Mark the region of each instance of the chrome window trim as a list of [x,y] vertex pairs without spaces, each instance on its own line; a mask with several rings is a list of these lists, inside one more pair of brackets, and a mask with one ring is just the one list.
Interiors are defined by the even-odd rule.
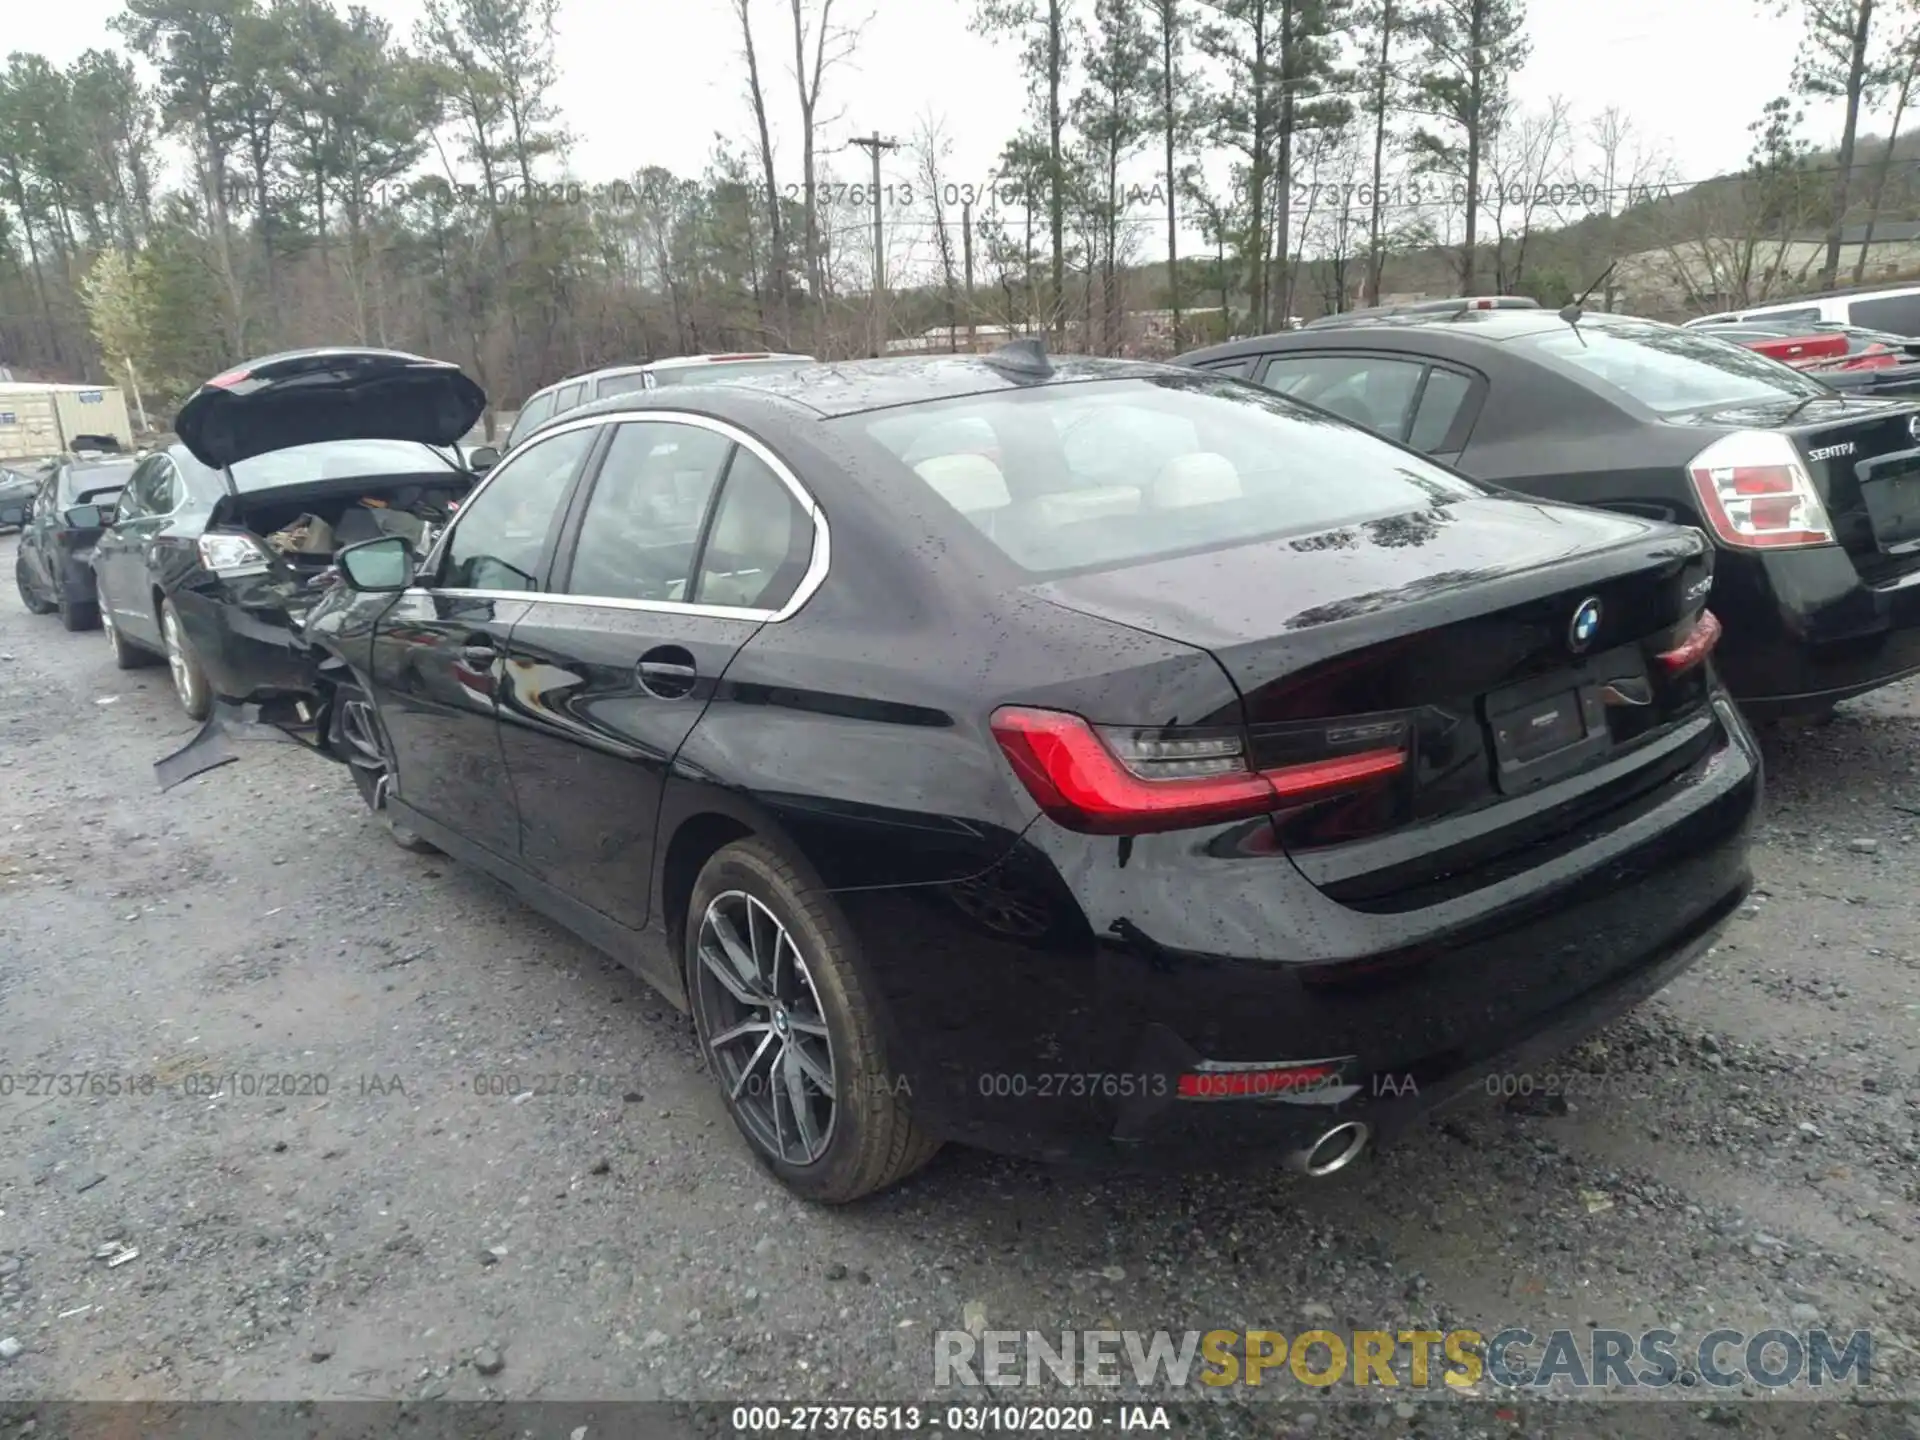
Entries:
[[692,412],[650,409],[586,416],[545,427],[499,461],[463,501],[461,511],[437,539],[422,568],[429,573],[435,572],[465,513],[502,471],[525,450],[572,431],[607,425],[665,422],[685,424],[720,434],[753,453],[779,479],[800,506],[813,527],[814,543],[809,565],[788,601],[777,610],[541,592],[412,587],[403,593],[465,599],[520,600],[778,623],[797,613],[825,581],[831,562],[831,534],[825,513],[785,463],[763,442],[732,423]]

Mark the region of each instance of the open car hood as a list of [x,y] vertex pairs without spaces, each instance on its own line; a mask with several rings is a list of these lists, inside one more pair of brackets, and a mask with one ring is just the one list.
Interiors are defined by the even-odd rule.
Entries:
[[455,364],[391,350],[332,348],[285,352],[248,363],[207,382],[182,405],[173,428],[181,441],[200,463],[219,470],[259,455],[306,444],[345,439],[391,439],[446,447],[459,441],[478,422],[486,406],[486,393]]

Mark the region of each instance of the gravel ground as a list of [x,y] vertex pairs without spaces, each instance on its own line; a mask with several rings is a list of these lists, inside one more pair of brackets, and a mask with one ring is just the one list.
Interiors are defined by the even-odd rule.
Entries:
[[[368,821],[339,769],[293,745],[243,745],[241,761],[159,794],[150,764],[192,735],[159,669],[116,672],[103,641],[27,615],[8,586],[0,606],[0,1074],[17,1077],[0,1102],[0,1400],[349,1398],[878,1400],[929,1393],[932,1331],[975,1322],[998,1328],[1474,1328],[1872,1329],[1880,1384],[1915,1393],[1920,1314],[1920,930],[1908,868],[1920,850],[1920,690],[1905,685],[1846,707],[1828,728],[1769,736],[1769,813],[1754,857],[1761,889],[1718,949],[1679,982],[1567,1061],[1568,1102],[1517,1111],[1479,1098],[1338,1178],[1310,1185],[1267,1175],[1090,1177],[951,1149],[908,1186],[847,1211],[819,1211],[788,1198],[752,1164],[700,1066],[687,1022],[632,976],[451,861],[400,852]],[[1815,1407],[1763,1407],[1693,1392],[1658,1413],[1723,1434],[1810,1423]],[[1520,1433],[1490,1411],[1408,1404],[1368,1412],[1367,1433]],[[130,1094],[25,1094],[26,1075],[85,1071],[130,1077]],[[1909,1409],[1858,1410],[1804,1433],[1920,1436]],[[1580,1407],[1570,1434],[1647,1432],[1644,1406]],[[1265,1412],[1282,1433],[1345,1433],[1361,1419],[1327,1408]],[[229,1081],[220,1097],[187,1093],[202,1073],[297,1076],[292,1097]]]

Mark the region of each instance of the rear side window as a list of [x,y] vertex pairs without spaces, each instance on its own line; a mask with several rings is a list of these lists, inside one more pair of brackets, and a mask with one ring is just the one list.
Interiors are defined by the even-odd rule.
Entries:
[[1396,440],[1406,439],[1411,409],[1425,366],[1416,362],[1371,356],[1327,355],[1275,358],[1269,362],[1260,382],[1293,398],[1305,401]]
[[1920,293],[1856,301],[1849,305],[1849,323],[1862,327],[1891,331],[1903,336],[1920,336]]
[[759,456],[743,446],[736,450],[702,554],[693,600],[698,604],[777,610],[792,597],[810,566],[814,539],[812,520],[795,495]]
[[575,407],[579,403],[585,388],[584,382],[566,386],[558,391],[555,414],[563,413]]
[[518,415],[510,431],[507,443],[510,449],[554,412],[556,396],[553,392],[545,392],[532,398]]
[[490,474],[487,484],[461,510],[449,538],[439,571],[441,588],[504,591],[528,591],[540,589],[540,562],[551,527],[570,483],[597,436],[595,427],[585,427],[538,440]]
[[[1223,548],[1274,536],[1305,535],[1433,507],[1484,493],[1483,488],[1274,393],[1198,374],[1058,385],[897,408],[831,422],[861,428],[1017,565],[1036,575],[1120,565],[1178,553]],[[965,438],[963,446],[937,451],[924,442],[937,432]],[[994,436],[990,451],[979,443],[977,427],[975,421]]]
[[567,587],[575,595],[662,602],[686,600],[702,524],[733,444],[726,436],[703,428],[668,422],[645,422],[618,425],[583,517]]
[[1414,448],[1428,452],[1438,451],[1445,444],[1473,387],[1469,378],[1457,372],[1438,368],[1430,368],[1406,442]]
[[84,497],[124,489],[134,471],[136,462],[130,460],[124,463],[77,467],[65,467],[61,472],[59,503],[69,506],[80,502]]
[[1250,377],[1260,357],[1253,355],[1249,355],[1230,360],[1209,364],[1203,367],[1211,374],[1241,378]]
[[603,398],[617,394],[640,391],[646,389],[644,372],[633,372],[625,374],[605,377],[597,381],[595,389],[596,398]]

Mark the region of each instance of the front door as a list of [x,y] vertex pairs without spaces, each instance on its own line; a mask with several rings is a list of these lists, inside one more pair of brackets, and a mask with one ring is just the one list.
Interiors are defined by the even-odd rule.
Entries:
[[529,447],[495,471],[462,507],[429,567],[428,583],[402,594],[377,625],[368,663],[374,698],[393,753],[392,797],[419,814],[504,857],[518,852],[518,823],[500,749],[497,714],[510,632],[543,587],[567,493],[597,435],[592,429],[560,433]]
[[539,598],[513,630],[500,711],[501,736],[520,809],[522,860],[548,883],[623,925],[637,929],[648,923],[657,818],[664,781],[675,756],[714,696],[735,654],[794,593],[812,560],[813,528],[804,504],[761,454],[724,428],[648,419],[619,425],[584,504],[576,504],[553,594]]

